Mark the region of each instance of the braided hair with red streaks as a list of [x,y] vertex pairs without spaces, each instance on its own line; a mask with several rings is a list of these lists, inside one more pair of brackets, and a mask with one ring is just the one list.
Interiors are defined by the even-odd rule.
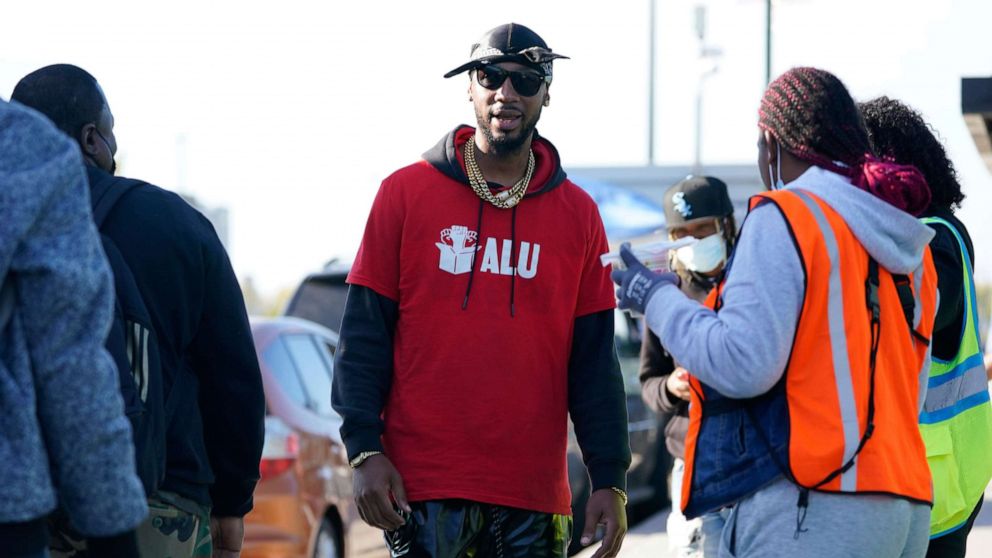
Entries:
[[810,67],[796,67],[781,75],[769,85],[761,101],[759,112],[759,128],[771,134],[783,149],[802,161],[848,177],[854,185],[913,215],[920,215],[930,202],[930,191],[921,173],[914,167],[881,160],[875,157],[860,111],[844,85],[837,77],[827,71]]

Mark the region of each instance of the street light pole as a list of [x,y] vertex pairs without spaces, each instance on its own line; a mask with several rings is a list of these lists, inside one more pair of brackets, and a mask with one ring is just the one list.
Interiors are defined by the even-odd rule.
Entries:
[[765,81],[766,85],[771,82],[772,60],[772,0],[765,0],[766,7],[765,14]]
[[702,174],[702,165],[701,152],[702,146],[704,81],[718,70],[718,60],[722,53],[722,49],[707,44],[706,37],[706,7],[703,3],[695,7],[695,22],[696,32],[699,42],[698,69],[699,73],[697,83],[695,103],[695,130],[694,155],[692,169],[692,174]]
[[656,0],[648,0],[649,6],[649,62],[648,107],[648,122],[647,161],[649,166],[654,166],[655,118],[655,89],[656,67],[655,55],[656,45]]

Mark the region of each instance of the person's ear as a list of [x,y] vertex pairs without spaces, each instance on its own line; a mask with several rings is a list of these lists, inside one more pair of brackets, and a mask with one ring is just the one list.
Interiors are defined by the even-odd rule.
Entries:
[[546,92],[543,102],[543,106],[547,108],[550,104],[550,94]]
[[81,128],[79,133],[78,142],[82,151],[83,155],[94,159],[99,153],[100,148],[98,144],[99,140],[95,123],[87,123]]
[[768,161],[772,166],[776,165],[778,156],[777,141],[773,135],[768,131],[764,129],[763,135],[768,156]]

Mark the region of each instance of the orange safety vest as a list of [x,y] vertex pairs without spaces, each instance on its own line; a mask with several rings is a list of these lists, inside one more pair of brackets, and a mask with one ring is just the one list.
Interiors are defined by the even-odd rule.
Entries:
[[[920,375],[928,360],[928,341],[931,337],[936,306],[936,274],[928,247],[919,268],[911,277],[895,276],[877,266],[840,215],[810,192],[794,189],[763,193],[751,198],[751,210],[763,203],[773,203],[785,217],[805,271],[805,293],[789,360],[780,383],[769,393],[750,400],[728,400],[695,378],[690,378],[691,391],[682,500],[684,513],[691,517],[736,502],[782,474],[803,488],[832,492],[888,494],[928,503],[932,501],[930,473],[917,423]],[[871,377],[872,310],[868,300],[870,267],[876,268],[878,322],[874,383]],[[727,424],[740,424],[739,459],[723,448],[729,444]],[[712,292],[706,304],[719,312],[722,285]],[[873,402],[873,428],[865,439],[871,398]],[[768,454],[772,455],[776,471],[770,470]]]

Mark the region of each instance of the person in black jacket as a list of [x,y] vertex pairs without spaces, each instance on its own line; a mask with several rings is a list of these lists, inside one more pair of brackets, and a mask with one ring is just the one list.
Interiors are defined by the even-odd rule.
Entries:
[[[246,314],[243,297],[226,252],[209,221],[179,196],[145,182],[130,189],[108,216],[101,231],[113,240],[132,271],[151,316],[160,346],[166,404],[166,471],[158,493],[149,499],[150,517],[137,531],[143,557],[174,556],[238,556],[243,538],[243,516],[251,510],[264,434],[264,397],[259,367]],[[90,74],[72,65],[52,65],[29,74],[16,85],[12,98],[45,114],[80,146],[91,187],[114,179],[116,146],[114,119],[100,85]]]
[[[682,291],[701,302],[722,278],[726,261],[732,251],[736,230],[732,203],[725,183],[717,178],[705,176],[690,176],[671,187],[664,193],[664,207],[669,238],[673,240],[692,236],[701,240],[696,244],[673,251],[670,258],[671,268],[680,275]],[[640,377],[643,401],[652,409],[670,416],[665,428],[666,447],[675,459],[672,475],[671,492],[673,503],[667,526],[669,548],[678,558],[715,557],[718,552],[719,537],[725,518],[719,511],[689,521],[681,514],[680,506],[685,440],[688,427],[689,385],[687,371],[676,363],[655,334],[646,328],[641,348]]]
[[600,523],[606,532],[595,558],[616,556],[625,533],[625,474],[630,461],[624,388],[613,340],[614,292],[600,255],[609,250],[603,226],[593,199],[565,176],[555,147],[534,130],[543,108],[549,104],[553,60],[559,58],[535,32],[516,23],[491,29],[472,49],[471,60],[446,74],[450,77],[468,71],[467,94],[475,109],[477,127],[458,126],[417,162],[392,174],[382,184],[370,214],[362,243],[348,278],[350,285],[336,356],[332,403],[343,418],[341,433],[353,467],[356,502],[364,521],[384,530],[393,556],[452,558],[457,556],[564,558],[571,533],[570,498],[566,461],[569,414],[593,485],[580,541],[590,544]]
[[[963,278],[962,270],[967,269],[972,286],[975,252],[967,227],[953,214],[965,198],[954,167],[935,133],[919,112],[899,101],[884,96],[859,104],[872,143],[880,156],[890,157],[899,163],[914,165],[924,176],[931,190],[931,203],[921,217],[939,219],[948,225],[927,221],[935,234],[930,246],[938,280],[939,304],[936,315],[931,350],[933,360],[947,362],[961,360],[972,350],[980,360],[980,347],[968,349],[967,337],[971,334],[978,343],[977,324],[973,333],[966,328],[968,299],[975,296]],[[960,500],[971,509],[971,515],[950,532],[943,528],[930,539],[927,556],[931,558],[965,557],[967,538],[982,505],[984,484],[974,490],[977,494],[959,494],[957,498],[948,495],[947,487],[958,483],[949,476],[940,476],[941,469],[935,469],[935,501],[933,519],[937,521]],[[973,415],[967,422],[967,430],[956,430],[954,440],[984,446],[992,444],[992,429]],[[984,395],[988,377],[984,365],[976,364],[970,369],[948,372],[947,376],[972,376],[976,389]],[[972,468],[981,470],[976,474],[992,475],[992,465],[979,458],[974,462],[966,462],[961,455],[954,458],[955,468]],[[940,376],[935,379],[931,368],[930,389],[944,384]],[[961,237],[968,259],[966,267],[962,248],[953,231]],[[954,470],[953,477],[964,477],[965,471]],[[961,389],[960,398],[968,395],[966,387]],[[984,406],[990,405],[985,396]],[[931,443],[924,434],[924,442]],[[928,450],[928,459],[934,458]]]

